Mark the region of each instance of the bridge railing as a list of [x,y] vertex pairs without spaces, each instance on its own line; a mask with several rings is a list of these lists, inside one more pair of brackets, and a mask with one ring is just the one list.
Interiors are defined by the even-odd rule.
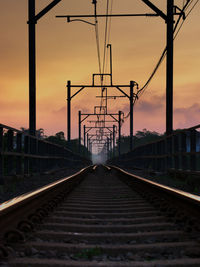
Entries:
[[79,155],[74,153],[68,149],[59,145],[51,143],[42,139],[24,133],[14,128],[1,124],[0,125],[0,184],[4,184],[6,176],[20,175],[29,175],[35,173],[41,173],[45,172],[49,170],[63,168],[63,167],[84,166],[90,164],[90,160],[87,159]]
[[177,171],[188,171],[193,172],[200,171],[200,134],[199,130],[200,128],[200,124],[195,126],[187,129],[179,130],[175,131],[172,135],[164,137],[154,142],[143,145],[137,147],[132,151],[115,158],[111,159],[109,162],[129,168],[133,168],[136,167],[144,169],[150,169],[163,172],[176,170]]

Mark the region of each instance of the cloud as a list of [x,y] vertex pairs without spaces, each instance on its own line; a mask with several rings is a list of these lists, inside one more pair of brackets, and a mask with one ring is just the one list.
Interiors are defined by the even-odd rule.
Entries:
[[56,115],[64,115],[62,114],[66,113],[66,106],[65,106],[61,107],[61,108],[57,110],[53,110],[52,113]]
[[[79,112],[77,111],[80,110],[81,110],[82,113],[91,113],[91,108],[87,108],[89,107],[85,105],[87,104],[82,103],[80,107],[80,105],[72,105],[71,109],[72,107],[71,114],[73,118],[74,112],[75,111]],[[57,116],[59,115],[60,116],[66,116],[67,109],[66,106],[63,106],[59,108],[60,109],[54,110],[52,112],[53,114]]]
[[188,107],[180,108],[176,108],[174,109],[175,125],[178,128],[185,128],[193,126],[196,124],[200,124],[199,123],[200,105],[198,103],[194,103],[194,104]]
[[[150,99],[142,100],[144,99],[139,99],[135,104],[135,108],[134,106],[135,111],[143,114],[146,113],[156,113],[161,110],[165,107],[165,97],[164,95],[158,96],[154,95],[149,98]],[[129,105],[125,104],[123,108],[126,112],[129,112]]]

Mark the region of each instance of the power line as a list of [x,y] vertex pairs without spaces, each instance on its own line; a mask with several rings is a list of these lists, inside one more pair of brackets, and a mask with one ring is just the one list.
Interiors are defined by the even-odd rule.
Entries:
[[[110,15],[108,23],[108,31],[107,44],[111,43],[110,42],[111,25],[111,22],[112,18]],[[113,0],[111,0],[110,9],[110,10],[109,14],[112,15],[113,5]],[[108,63],[108,62],[107,58],[106,59],[105,64],[105,72],[107,71]],[[108,53],[108,51],[106,48],[106,56],[107,57]],[[105,77],[106,79],[107,82],[107,76]]]
[[[185,12],[194,1],[195,0],[187,0],[187,1],[184,6],[184,1],[183,3],[183,7],[174,28],[174,34],[175,34],[173,39],[175,40],[175,39],[180,31],[186,19],[190,14],[195,7],[199,1],[200,0],[197,0],[190,10],[189,11],[182,22],[176,33],[175,32],[177,28],[181,18],[182,18],[183,12]],[[143,87],[138,91],[137,95],[138,97],[143,95],[146,90],[147,89],[150,82],[153,78],[158,69],[163,61],[166,55],[167,49],[167,47],[165,47],[160,58],[153,71],[149,78]],[[130,112],[123,118],[127,119],[129,117],[130,113]],[[134,106],[137,102],[135,101],[139,98],[135,98],[133,104]]]
[[100,51],[99,36],[98,24],[97,13],[97,1],[95,0],[93,0],[94,7],[95,23],[95,35],[96,39],[97,51],[98,60],[99,68],[99,72],[101,75],[101,62]]
[[100,51],[99,36],[98,26],[98,22],[95,22],[95,33],[96,37],[97,51],[98,58],[99,70],[100,75],[101,73],[101,62]]
[[[103,64],[103,68],[102,72],[104,75],[105,63],[106,53],[107,39],[107,34],[108,30],[107,32],[108,28],[108,16],[106,16],[105,30],[105,34],[104,47],[104,53]],[[109,0],[107,0],[106,15],[108,15],[109,7]]]
[[[163,61],[167,51],[167,47],[166,46],[162,53],[160,58],[153,71],[147,81],[142,88],[138,91],[138,95],[140,95],[140,97],[143,93],[141,95],[141,91],[142,92],[146,89],[148,85],[151,81],[158,69]],[[181,11],[181,14],[180,14],[178,19],[174,28],[174,34],[176,30],[181,18],[184,11],[187,10],[188,6],[192,5],[190,4],[195,0],[189,1],[191,0],[188,0]],[[199,1],[200,0],[197,0],[193,7],[191,8],[189,12],[186,16],[186,19],[188,16],[194,8]],[[183,20],[182,24],[176,33],[174,37],[174,39],[175,39],[177,35],[185,20]]]

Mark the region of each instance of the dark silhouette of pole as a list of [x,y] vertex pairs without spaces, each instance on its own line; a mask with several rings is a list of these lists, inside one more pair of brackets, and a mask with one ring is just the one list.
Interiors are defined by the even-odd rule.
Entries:
[[71,140],[71,81],[68,81],[67,86],[67,139],[69,143]]
[[86,136],[87,136],[87,146],[88,156],[89,154],[89,141],[88,132]]
[[40,19],[62,0],[54,0],[36,15],[35,12],[35,0],[28,0],[28,19],[29,17],[28,23],[29,27],[28,25],[29,53],[29,134],[31,135],[35,135],[36,133],[36,25],[38,20]]
[[84,155],[88,154],[86,152],[86,126],[84,124]]
[[84,147],[86,147],[86,126],[84,124]]
[[79,155],[81,152],[81,111],[78,112],[78,118],[79,116],[78,120],[79,122]]
[[173,129],[173,22],[174,24],[173,18],[174,18],[173,14],[174,0],[167,0],[167,66],[166,93],[166,134],[169,135],[172,133]]
[[132,151],[133,147],[133,96],[134,82],[132,81],[130,81],[130,99],[129,97],[130,105],[130,151]]
[[115,125],[113,125],[113,157],[115,157]]
[[109,138],[107,136],[107,143],[106,141],[107,149],[107,159],[109,159]]
[[107,48],[110,48],[110,68],[111,82],[111,86],[113,84],[112,81],[112,48],[111,44],[107,44]]
[[113,145],[112,138],[112,133],[110,133],[110,158],[112,158],[112,149],[113,151],[112,143]]
[[148,0],[141,0],[158,14],[158,15],[164,19],[167,25],[167,49],[166,70],[166,134],[169,135],[173,132],[173,33],[174,13],[173,15],[174,7],[174,0],[167,0],[167,15],[166,15],[152,3]]
[[119,115],[118,122],[118,153],[120,157],[121,153],[121,111],[119,111],[118,117]]
[[35,36],[36,28],[36,21],[34,20],[35,14],[35,0],[29,0],[28,5],[29,24],[28,25],[29,45],[29,134],[35,136],[36,132],[36,40]]

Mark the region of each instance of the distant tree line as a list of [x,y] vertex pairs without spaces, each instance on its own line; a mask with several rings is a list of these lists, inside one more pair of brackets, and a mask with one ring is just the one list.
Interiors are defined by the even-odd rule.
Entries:
[[[56,133],[55,135],[47,136],[44,134],[44,130],[45,129],[41,128],[36,131],[36,135],[37,137],[48,141],[65,147],[77,154],[79,153],[79,146],[78,139],[72,139],[70,143],[65,139],[64,132],[62,131]],[[161,134],[155,131],[150,131],[145,128],[141,131],[137,131],[135,135],[134,134],[133,142],[134,148],[138,146],[153,142],[159,139],[165,135]],[[130,137],[128,136],[121,136],[121,154],[123,154],[129,152],[130,148]],[[87,148],[85,148],[82,144],[81,147],[81,154],[84,155],[89,155]],[[117,140],[115,148],[116,156],[118,152],[118,140]],[[21,127],[22,132],[27,133],[28,133],[28,129]]]
[[[137,131],[133,138],[133,146],[134,148],[138,146],[143,145],[148,143],[153,142],[159,139],[165,135],[163,134],[161,134],[155,131],[150,131],[145,128],[141,131]],[[121,136],[121,154],[122,154],[126,153],[130,151],[130,137],[128,136]],[[117,144],[115,148],[116,155],[117,155],[118,149],[118,141],[117,139]]]

